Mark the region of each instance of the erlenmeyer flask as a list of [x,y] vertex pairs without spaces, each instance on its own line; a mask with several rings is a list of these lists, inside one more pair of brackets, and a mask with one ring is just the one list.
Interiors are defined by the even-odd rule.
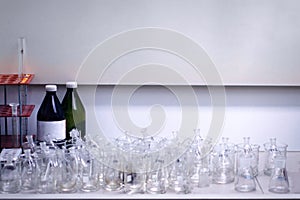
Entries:
[[20,167],[17,163],[13,162],[13,158],[10,154],[7,156],[7,160],[0,172],[0,192],[3,193],[17,193],[20,191],[21,185],[20,171]]
[[264,144],[265,151],[267,155],[266,156],[264,171],[264,174],[269,176],[272,175],[273,172],[275,167],[274,162],[275,156],[279,154],[286,156],[287,145],[285,144],[281,144],[277,142],[276,143],[276,138],[270,138],[270,142]]
[[239,164],[239,157],[244,155],[251,156],[252,158],[251,162],[251,166],[253,173],[254,176],[257,176],[259,172],[258,168],[259,160],[259,150],[260,146],[256,144],[250,144],[250,137],[245,137],[243,138],[244,142],[240,144],[237,144],[237,156],[236,165],[237,163],[236,169],[238,172]]
[[253,171],[251,165],[251,163],[253,159],[253,157],[246,154],[239,157],[239,166],[236,179],[235,186],[235,190],[239,191],[240,192],[250,192],[255,190],[256,188],[256,186]]
[[31,151],[30,149],[25,149],[24,152],[24,157],[22,161],[21,180],[22,184],[21,187],[22,191],[27,192],[35,192],[37,185],[38,178],[39,172],[39,168],[37,164],[37,163],[32,156]]
[[178,158],[172,165],[169,177],[169,188],[176,193],[181,193],[186,194],[191,192],[192,188],[192,184],[190,184],[190,178],[188,175],[187,167],[185,162],[184,161],[184,156]]
[[165,169],[163,166],[164,161],[165,160],[157,159],[150,164],[154,170],[150,170],[147,175],[147,192],[151,193],[152,194],[162,194],[166,192],[166,183],[165,185],[166,175]]
[[202,154],[201,149],[203,144],[203,140],[200,134],[200,129],[195,129],[194,132],[195,136],[192,143],[190,148],[188,151],[189,156],[190,158],[191,164],[190,173],[189,171],[191,183],[197,186],[199,185],[200,177],[200,173],[202,165],[201,164]]
[[109,163],[109,165],[105,166],[104,173],[104,189],[108,191],[120,191],[123,185],[123,172],[120,170],[121,166],[121,159],[117,154],[117,150],[115,149],[111,149],[111,152],[109,152],[105,159],[107,159],[107,161],[105,161]]
[[235,151],[234,146],[233,144],[228,142],[228,138],[222,138],[222,143],[219,144],[214,147],[213,158],[212,163],[213,161],[213,165],[212,178],[213,182],[219,184],[225,184],[233,182],[235,177],[234,171],[235,161]]
[[[56,186],[58,179],[58,174],[60,165],[57,158],[56,149],[51,146],[41,146],[41,153],[39,154],[40,162],[39,164],[40,168],[40,172],[38,178],[38,192],[41,193],[55,193],[56,191]],[[42,143],[40,144],[44,144],[46,143]]]
[[274,167],[275,167],[270,179],[269,186],[269,191],[275,193],[288,193],[289,191],[289,184],[287,172],[286,167],[286,157],[282,155],[276,155],[274,159]]
[[79,162],[79,165],[81,169],[80,172],[79,176],[80,182],[80,190],[86,192],[90,192],[97,191],[99,188],[99,164],[98,162],[90,152],[86,151],[85,153],[81,152],[81,160],[85,160],[83,162]]
[[72,145],[71,145],[66,147],[66,148],[61,150],[61,153],[59,158],[61,162],[59,178],[60,181],[57,181],[57,190],[61,193],[73,193],[77,191],[78,177],[78,158],[75,149]]

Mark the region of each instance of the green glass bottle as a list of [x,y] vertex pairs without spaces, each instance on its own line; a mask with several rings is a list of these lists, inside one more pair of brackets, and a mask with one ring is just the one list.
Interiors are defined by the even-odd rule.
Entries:
[[69,140],[71,139],[70,134],[71,131],[75,129],[76,130],[77,129],[80,133],[81,138],[85,138],[84,137],[86,133],[85,109],[79,96],[77,90],[77,82],[67,82],[66,85],[67,90],[63,99],[62,103],[62,107],[64,111],[66,119],[66,139]]

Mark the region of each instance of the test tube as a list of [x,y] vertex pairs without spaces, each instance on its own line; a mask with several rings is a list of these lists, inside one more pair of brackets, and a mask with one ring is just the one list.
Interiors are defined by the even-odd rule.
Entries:
[[20,140],[18,119],[18,113],[17,109],[19,105],[18,103],[10,103],[9,106],[11,107],[12,113],[12,118],[11,116],[12,122],[12,132],[13,146],[15,147],[19,147],[20,145]]

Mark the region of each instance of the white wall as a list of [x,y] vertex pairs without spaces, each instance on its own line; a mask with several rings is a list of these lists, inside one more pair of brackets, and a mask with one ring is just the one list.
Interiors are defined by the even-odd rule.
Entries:
[[[233,142],[241,142],[242,136],[251,136],[254,142],[261,144],[267,141],[269,137],[274,136],[288,144],[291,150],[300,150],[299,126],[300,112],[300,89],[290,85],[300,85],[300,59],[299,55],[300,49],[300,1],[292,0],[255,0],[199,1],[189,0],[185,1],[133,0],[124,1],[120,0],[63,0],[28,0],[24,1],[12,0],[0,0],[0,73],[8,73],[17,72],[18,61],[17,54],[17,38],[26,37],[25,72],[36,74],[33,85],[29,87],[28,103],[36,105],[35,111],[29,119],[29,133],[36,133],[36,113],[44,95],[43,84],[48,83],[62,84],[66,81],[74,79],[81,64],[88,54],[95,46],[111,36],[120,32],[143,27],[155,27],[172,30],[179,32],[192,39],[202,47],[214,63],[226,85],[232,85],[226,88],[227,101],[226,114],[222,135],[230,137]],[[137,92],[129,106],[130,115],[135,123],[140,126],[145,126],[150,123],[149,112],[149,107],[154,104],[159,104],[163,105],[167,114],[167,122],[165,126],[164,134],[169,134],[171,130],[176,129],[180,120],[180,108],[170,92],[155,86],[148,86]],[[188,69],[189,65],[169,55],[153,54],[146,51],[134,53],[122,58],[114,64],[111,72],[107,74],[106,84],[115,83],[122,74],[124,69],[151,62],[166,64],[173,67],[194,80],[196,84],[204,84],[198,79],[193,79],[193,74]],[[112,86],[103,86],[96,91],[96,105],[85,105],[89,107],[95,106],[97,117],[103,124],[103,128],[108,136],[117,135],[118,131],[111,115],[110,104]],[[199,126],[204,134],[208,131],[211,118],[211,108],[209,95],[205,87],[195,87],[198,96],[199,110]],[[90,92],[90,86],[82,86],[82,92]],[[15,92],[11,91],[9,101],[15,101]],[[64,87],[60,86],[59,96],[61,100],[64,91]],[[88,127],[88,131],[93,132],[93,127]],[[131,86],[124,86],[124,92]],[[179,86],[184,93],[184,87]]]
[[[103,42],[110,37],[121,32],[144,27],[155,27],[172,30],[192,39],[202,47],[215,64],[217,69],[221,75],[225,84],[238,85],[300,85],[299,75],[300,71],[299,65],[300,59],[298,55],[300,51],[300,2],[296,0],[228,0],[224,1],[214,0],[207,1],[201,0],[172,1],[148,0],[50,0],[28,0],[24,1],[14,0],[0,0],[0,60],[1,72],[16,72],[18,64],[17,59],[17,40],[20,36],[26,38],[25,72],[36,73],[35,83],[46,83],[53,82],[64,83],[66,79],[74,79],[79,68],[85,58],[98,44]],[[105,83],[117,83],[112,77],[123,71],[118,68],[109,73]],[[192,66],[177,66],[170,60],[169,66],[183,73]],[[203,84],[203,80],[193,78],[193,73],[187,75],[196,84]],[[139,58],[142,64],[146,63],[143,56],[135,55],[134,62]],[[195,51],[188,52],[193,55]],[[128,41],[129,44],[135,41]]]
[[[231,141],[237,143],[241,142],[243,136],[250,136],[254,143],[262,144],[268,141],[270,137],[277,137],[279,141],[289,144],[289,150],[300,150],[300,128],[299,124],[300,116],[300,87],[226,87],[226,117],[221,135],[230,137]],[[128,105],[123,105],[122,109],[129,109],[129,113],[132,121],[139,127],[145,127],[151,122],[150,117],[150,107],[156,104],[162,105],[166,113],[166,123],[159,136],[166,136],[171,137],[171,131],[175,130],[180,126],[181,112],[178,102],[173,94],[166,89],[158,86],[148,86],[142,88],[135,93]],[[95,111],[105,135],[109,138],[116,137],[123,134],[117,125],[113,120],[111,106],[111,96],[114,86],[102,86],[97,89]],[[197,96],[199,107],[199,122],[198,126],[201,130],[202,135],[207,134],[211,120],[211,106],[210,97],[206,87],[194,87]],[[36,105],[33,115],[29,119],[29,133],[36,133],[36,113],[45,94],[43,85],[33,85],[28,88],[28,103]],[[93,92],[91,86],[80,86],[80,95],[82,96],[88,92]],[[66,88],[62,85],[58,85],[58,99],[62,99]],[[125,92],[129,91],[130,86],[122,86],[122,91]],[[88,132],[94,133],[94,128],[88,125]],[[10,96],[8,101],[16,101],[15,96]],[[178,86],[180,91],[184,92],[184,86]],[[85,105],[86,106],[92,107],[95,105]]]

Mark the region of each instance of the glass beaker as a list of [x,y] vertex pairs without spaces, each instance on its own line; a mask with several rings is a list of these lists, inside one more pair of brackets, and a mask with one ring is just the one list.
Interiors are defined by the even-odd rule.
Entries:
[[270,179],[269,186],[269,191],[275,193],[288,193],[289,191],[289,182],[286,167],[286,156],[278,154],[274,158],[274,169]]
[[275,167],[274,163],[274,160],[275,156],[279,155],[286,156],[286,153],[288,145],[276,142],[276,138],[270,138],[270,142],[264,144],[265,153],[266,153],[264,170],[264,174],[270,176],[273,172]]

